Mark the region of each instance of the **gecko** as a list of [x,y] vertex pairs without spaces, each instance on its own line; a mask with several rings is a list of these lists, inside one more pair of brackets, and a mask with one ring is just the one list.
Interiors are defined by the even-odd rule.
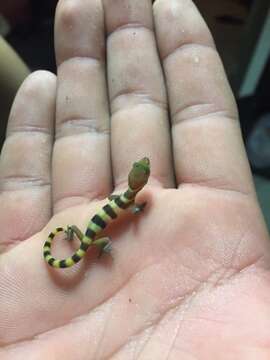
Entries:
[[[150,163],[149,158],[145,157],[134,163],[128,175],[128,187],[126,191],[119,195],[112,195],[108,197],[109,202],[100,209],[91,219],[88,224],[84,235],[76,225],[68,225],[66,228],[58,227],[48,235],[48,237],[43,246],[43,256],[46,262],[51,266],[55,268],[68,268],[79,262],[85,255],[90,246],[97,246],[100,250],[100,256],[103,252],[108,253],[111,251],[111,241],[109,237],[96,238],[105,228],[109,223],[115,219],[124,211],[129,208],[132,208],[132,212],[136,214],[142,211],[146,204],[147,203],[137,204],[135,202],[135,198],[137,194],[146,184],[150,175]],[[80,245],[73,255],[64,259],[57,259],[52,256],[51,251],[52,242],[56,235],[61,232],[65,232],[67,240],[72,240],[75,234],[80,241]]]

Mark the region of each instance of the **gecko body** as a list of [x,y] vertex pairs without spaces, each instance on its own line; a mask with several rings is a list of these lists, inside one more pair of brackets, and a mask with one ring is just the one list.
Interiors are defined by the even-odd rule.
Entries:
[[[149,159],[145,157],[139,161],[134,163],[128,177],[128,189],[120,195],[113,195],[109,197],[109,202],[105,205],[92,217],[87,226],[85,233],[83,234],[75,225],[69,226],[66,229],[62,227],[57,227],[54,231],[50,233],[43,247],[43,256],[46,262],[51,266],[55,268],[64,268],[71,267],[82,259],[85,255],[89,247],[93,245],[99,247],[100,253],[105,252],[109,252],[111,248],[111,242],[108,237],[98,238],[98,236],[110,222],[117,218],[123,211],[132,206],[134,214],[141,211],[146,204],[135,205],[135,199],[136,195],[147,183],[150,173],[150,163]],[[61,232],[65,232],[68,239],[72,240],[75,234],[81,242],[80,246],[73,255],[64,259],[57,259],[52,256],[51,251],[52,242],[56,235]]]

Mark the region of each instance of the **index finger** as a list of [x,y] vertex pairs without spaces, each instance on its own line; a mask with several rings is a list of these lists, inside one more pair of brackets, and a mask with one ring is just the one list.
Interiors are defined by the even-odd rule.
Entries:
[[211,34],[199,12],[191,0],[157,0],[154,5],[154,14],[158,45],[164,68],[166,78],[172,122],[172,134],[176,176],[178,184],[185,183],[195,183],[217,188],[234,190],[242,192],[253,192],[253,188],[248,164],[241,136],[236,105],[219,56],[216,50]]

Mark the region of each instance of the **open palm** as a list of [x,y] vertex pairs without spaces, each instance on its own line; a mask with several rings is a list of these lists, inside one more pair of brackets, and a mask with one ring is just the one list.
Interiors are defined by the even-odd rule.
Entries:
[[[182,359],[270,359],[270,300],[269,239],[256,199],[240,133],[235,104],[209,31],[191,0],[156,0],[153,10],[150,0],[61,0],[57,6],[55,40],[58,69],[57,77],[47,72],[34,72],[24,83],[18,93],[11,112],[6,139],[1,155],[0,262],[0,360],[33,359]],[[138,201],[148,201],[144,212],[136,216],[129,214],[112,223],[106,231],[113,241],[112,254],[98,259],[95,250],[90,250],[85,259],[72,268],[61,270],[49,268],[42,258],[42,246],[49,232],[56,227],[75,224],[84,230],[89,219],[103,205],[111,192],[121,192],[127,186],[127,176],[131,163],[146,155],[151,159],[151,175],[148,186],[138,195]],[[60,257],[67,256],[79,245],[59,240],[54,243],[53,254]]]

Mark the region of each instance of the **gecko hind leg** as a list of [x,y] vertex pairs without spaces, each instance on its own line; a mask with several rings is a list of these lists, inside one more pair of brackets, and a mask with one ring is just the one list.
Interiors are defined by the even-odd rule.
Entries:
[[103,237],[98,239],[97,238],[94,242],[93,240],[93,245],[97,246],[99,249],[100,250],[98,258],[99,256],[100,258],[103,253],[109,254],[111,252],[112,248],[112,243],[110,238],[108,237]]
[[69,241],[73,240],[74,238],[74,233],[77,236],[80,241],[82,241],[84,235],[79,228],[75,225],[68,225],[66,230],[65,231],[65,232],[67,235],[66,239]]
[[[103,253],[110,253],[110,252],[112,248],[111,243],[111,239],[108,237],[101,237],[103,238],[99,238],[93,241],[92,245],[93,245],[97,246],[100,250],[99,258]],[[65,229],[65,231],[67,235],[67,240],[70,241],[74,239],[74,234],[75,234],[81,242],[84,236],[84,235],[81,231],[76,225],[71,225],[73,226],[68,226],[66,231]]]

